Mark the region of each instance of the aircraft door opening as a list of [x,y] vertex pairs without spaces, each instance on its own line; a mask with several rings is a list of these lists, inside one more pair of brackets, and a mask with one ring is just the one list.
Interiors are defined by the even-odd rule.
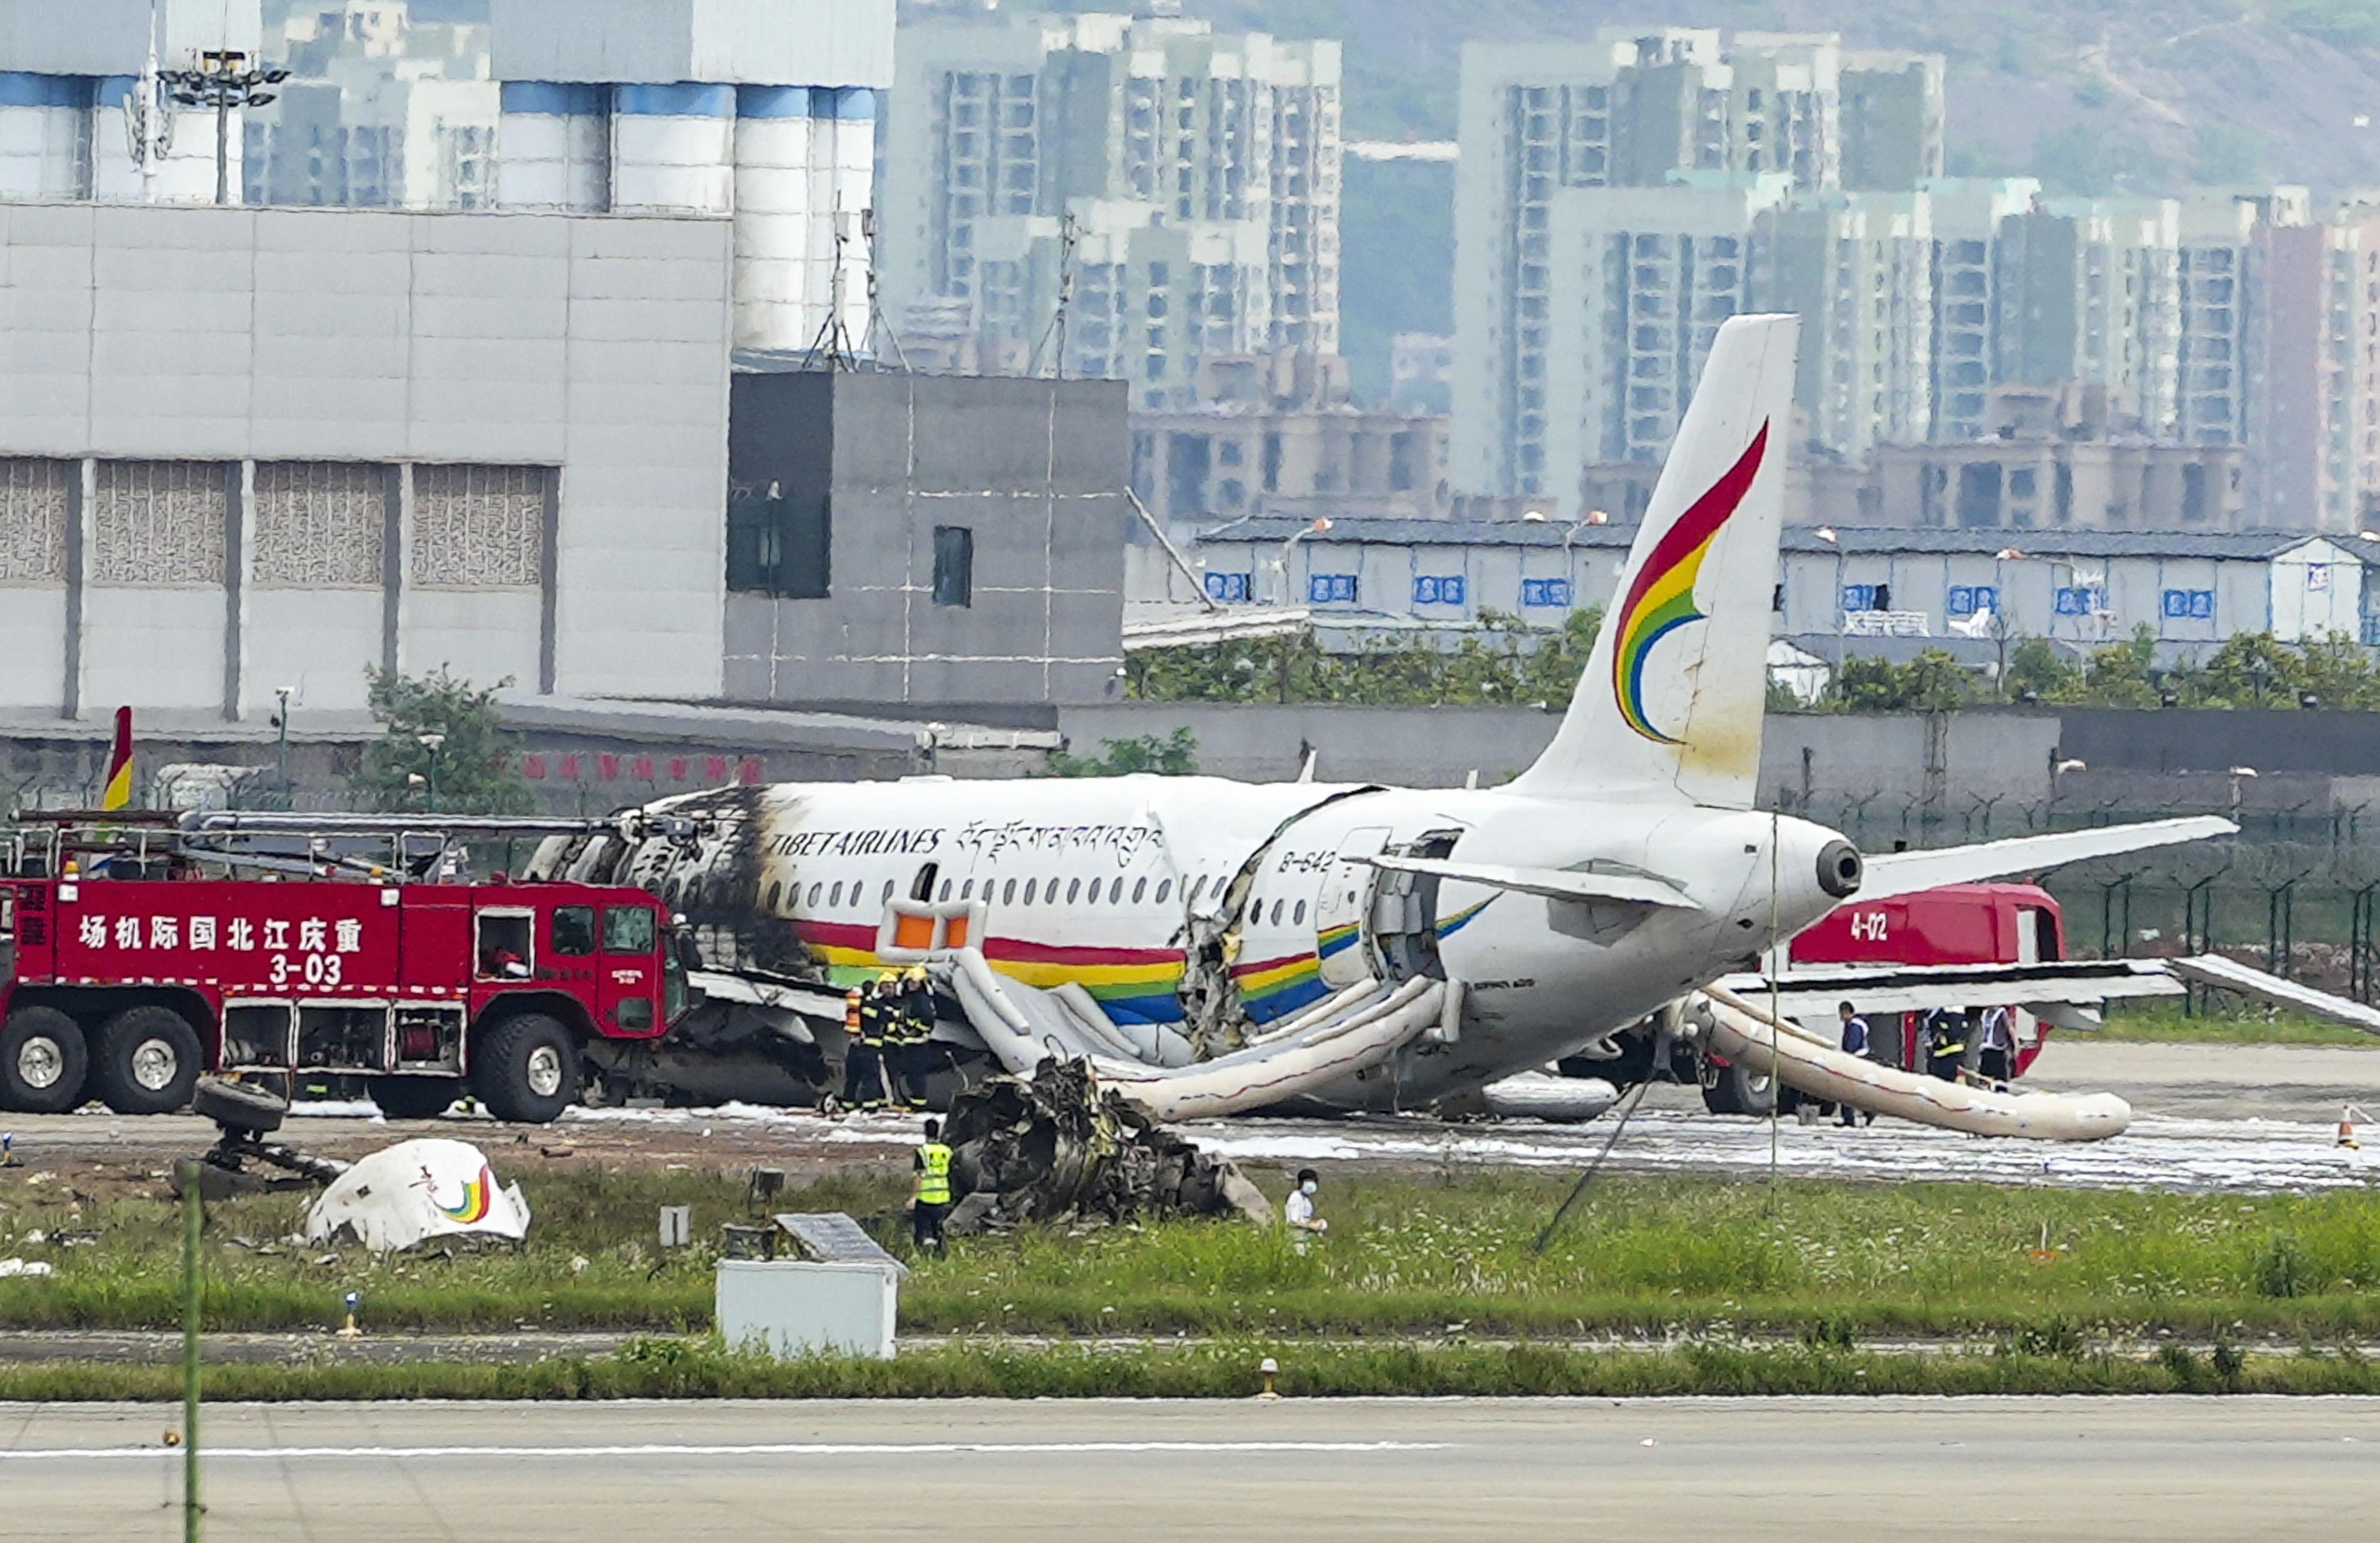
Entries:
[[1362,926],[1368,896],[1380,872],[1354,859],[1375,857],[1384,850],[1392,832],[1387,827],[1369,827],[1350,831],[1340,844],[1340,859],[1325,871],[1316,909],[1317,949],[1323,985],[1334,990],[1358,984],[1372,974],[1372,966]]
[[[1389,981],[1400,981],[1419,977],[1445,979],[1437,934],[1439,879],[1435,875],[1387,871],[1379,873],[1372,893],[1370,931]],[[1429,832],[1404,848],[1402,856],[1431,859],[1449,857],[1462,832],[1450,831]]]

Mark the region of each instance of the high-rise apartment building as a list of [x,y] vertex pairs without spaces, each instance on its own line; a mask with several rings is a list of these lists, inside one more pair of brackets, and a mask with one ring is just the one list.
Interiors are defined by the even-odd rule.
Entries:
[[2180,326],[2180,207],[2174,200],[2151,199],[2046,200],[2001,224],[2002,314],[1998,381],[2048,387],[2072,382],[2108,392],[2111,420],[2155,438],[2171,438],[2176,425]]
[[[1845,52],[1832,34],[1740,34],[1727,43],[1711,29],[1605,30],[1587,44],[1469,44],[1463,53],[1456,203],[1455,468],[1466,491],[1575,501],[1572,444],[1615,447],[1626,457],[1658,453],[1694,377],[1654,379],[1618,390],[1598,385],[1586,426],[1558,423],[1556,375],[1572,379],[1571,401],[1585,402],[1585,380],[1609,378],[1606,343],[1562,330],[1556,314],[1609,324],[1610,297],[1575,294],[1583,271],[1557,244],[1609,236],[1634,221],[1652,246],[1670,239],[1671,258],[1704,255],[1703,242],[1739,242],[1738,301],[1751,303],[1751,215],[1791,199],[1828,198],[1846,188],[1906,190],[1941,171],[1942,63],[1932,55]],[[1872,307],[1877,266],[1888,267],[1887,310],[1922,322],[1916,284],[1930,285],[1930,256],[1900,247],[1913,237],[1861,237],[1894,247],[1888,259],[1870,253],[1796,261],[1795,286],[1832,285],[1840,267]],[[1875,431],[1877,360],[1861,362],[1860,411],[1837,411],[1827,433],[1853,448]],[[1932,393],[1929,380],[1908,391],[1888,384],[1882,419],[1894,425]],[[1875,205],[1836,216],[1838,223],[1905,228],[1918,215],[1912,203],[1896,216]],[[1740,222],[1712,200],[1715,176],[1756,204]],[[1621,201],[1604,213],[1588,207],[1633,188],[1655,193],[1655,205]],[[1633,354],[1622,368],[1657,368],[1625,326],[1616,334]],[[1895,348],[1912,358],[1931,353],[1924,326]],[[1803,226],[1828,222],[1822,203],[1805,206]],[[1715,307],[1707,274],[1690,306]],[[1624,401],[1654,402],[1668,392],[1670,407],[1626,409]],[[1669,359],[1698,366],[1691,345]],[[1695,188],[1664,205],[1670,185]],[[1645,295],[1648,307],[1686,298]]]
[[894,322],[929,313],[941,323],[963,302],[988,365],[1130,379],[1135,407],[1161,409],[1189,402],[1197,361],[1220,354],[1337,351],[1342,141],[1339,45],[1333,42],[1282,43],[1262,33],[1225,35],[1183,18],[1085,15],[914,25],[902,29],[884,138],[884,180],[878,200],[884,307]]
[[1754,309],[1798,313],[1803,320],[1796,396],[1803,415],[1803,443],[1839,461],[1859,465],[1877,444],[1925,439],[1933,425],[1935,247],[1931,197],[1924,192],[1803,195],[1763,217]]
[[1951,442],[1982,439],[1993,431],[1989,394],[1998,378],[2000,328],[2004,308],[2001,233],[2006,222],[2028,211],[2039,196],[2039,183],[2028,177],[1998,180],[1942,179],[1927,184],[1934,237],[1934,293],[1930,314],[1934,419],[1929,438]]
[[2250,401],[2248,426],[2250,503],[2268,527],[2344,531],[2361,530],[2380,487],[2380,210],[2351,206],[2328,222],[2260,226],[2251,254],[2251,277],[2256,302],[2246,334]]
[[290,70],[293,78],[277,88],[278,100],[248,119],[243,166],[247,201],[277,205],[478,209],[494,204],[499,89],[489,78],[489,29],[483,24],[423,23],[411,19],[405,0],[316,0],[294,6],[279,37],[267,40],[266,56]]

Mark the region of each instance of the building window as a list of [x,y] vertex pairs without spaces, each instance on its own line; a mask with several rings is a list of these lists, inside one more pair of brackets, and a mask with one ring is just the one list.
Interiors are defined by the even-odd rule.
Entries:
[[961,607],[971,606],[973,546],[971,529],[959,527],[937,527],[934,531],[933,601],[939,605]]
[[1993,614],[1998,610],[1996,586],[1951,586],[1948,591],[1947,613],[1953,617],[1970,617],[1979,613]]
[[2212,621],[2215,612],[2215,591],[2211,589],[2170,589],[2163,591],[2161,599],[2162,614],[2166,619]]
[[376,589],[382,586],[390,472],[387,468],[343,463],[262,463],[255,467],[255,578],[260,587]]
[[1204,576],[1204,587],[1208,599],[1222,602],[1245,602],[1251,598],[1252,576],[1246,572],[1209,572]]
[[1572,602],[1572,583],[1567,578],[1524,579],[1521,584],[1521,603],[1524,609],[1555,608],[1568,608]]
[[54,581],[63,577],[67,529],[69,517],[71,480],[79,480],[77,464],[67,460],[0,459],[0,581]]
[[415,584],[451,588],[534,588],[540,585],[544,555],[544,526],[551,470],[540,467],[447,465],[418,467],[415,471],[415,523],[410,576]]
[[1359,594],[1357,576],[1353,574],[1310,574],[1308,579],[1308,603],[1354,603]]
[[2061,616],[2086,616],[2093,615],[2105,609],[2105,591],[2097,587],[2066,587],[2056,589],[2054,604],[2055,614]]
[[1467,587],[1465,575],[1416,576],[1414,581],[1414,603],[1417,605],[1440,605],[1460,606],[1465,603]]
[[91,582],[99,585],[221,585],[225,582],[229,492],[237,468],[217,463],[178,461],[101,462],[97,468],[91,519]]
[[731,498],[728,513],[727,586],[731,591],[763,593],[784,599],[825,599],[831,594],[832,512],[829,495],[787,499],[773,482],[765,492],[740,488]]

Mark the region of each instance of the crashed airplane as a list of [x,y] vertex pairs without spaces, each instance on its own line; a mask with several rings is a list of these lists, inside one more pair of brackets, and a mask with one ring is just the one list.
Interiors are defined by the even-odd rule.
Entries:
[[553,837],[540,848],[533,874],[647,885],[688,919],[707,1002],[682,1031],[653,1046],[590,1046],[604,1075],[709,1096],[810,1102],[831,1086],[843,1051],[843,990],[884,969],[923,963],[936,978],[944,1075],[1031,1070],[1050,1056],[1088,1059],[1100,1076],[1170,1119],[1279,1108],[1416,1109],[1439,1106],[1609,1038],[1758,957],[1855,894],[1921,888],[2227,832],[2222,820],[2181,820],[1867,858],[1834,830],[1755,808],[1798,324],[1793,317],[1743,317],[1721,326],[1576,695],[1549,748],[1518,780],[1494,790],[1412,790],[1366,784],[1252,784],[1205,777],[802,784],[730,789],[667,800],[643,812],[699,838]]

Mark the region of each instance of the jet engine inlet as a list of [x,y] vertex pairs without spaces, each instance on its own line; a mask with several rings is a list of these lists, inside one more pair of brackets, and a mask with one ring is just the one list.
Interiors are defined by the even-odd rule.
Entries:
[[1864,876],[1864,861],[1859,852],[1848,842],[1837,840],[1828,843],[1820,852],[1817,861],[1817,879],[1819,886],[1826,894],[1839,899],[1850,897],[1860,889]]

